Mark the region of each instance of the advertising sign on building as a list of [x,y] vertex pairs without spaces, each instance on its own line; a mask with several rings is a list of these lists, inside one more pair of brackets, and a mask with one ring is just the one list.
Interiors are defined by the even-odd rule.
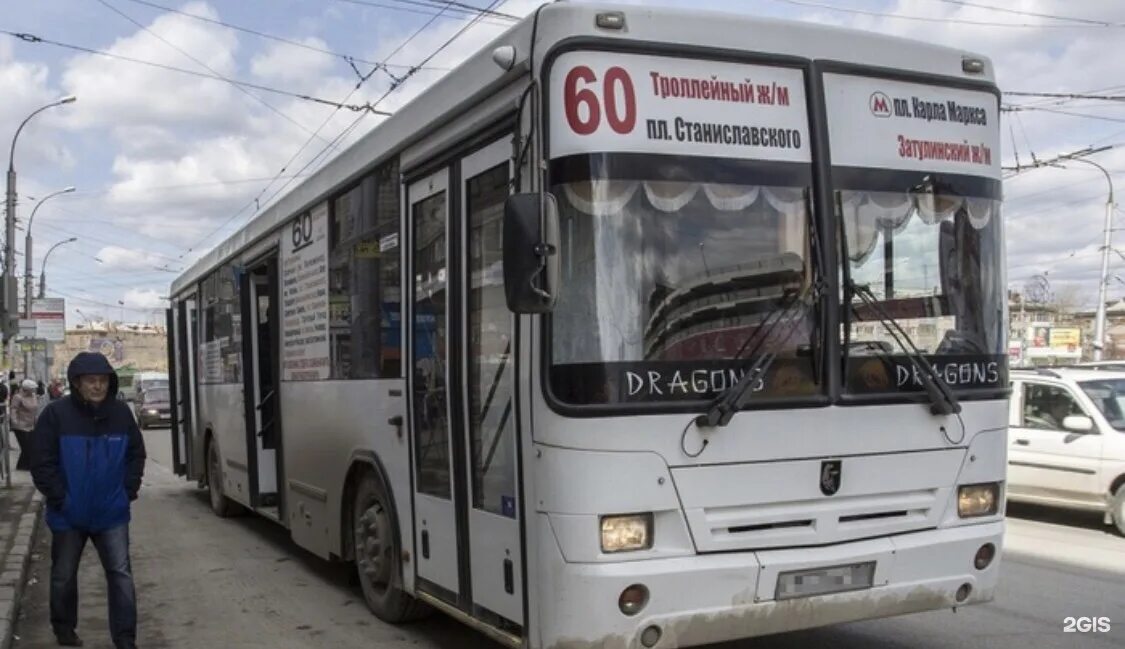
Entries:
[[1052,348],[1064,348],[1070,350],[1077,349],[1081,344],[1081,330],[1078,328],[1071,328],[1055,327],[1050,330],[1049,337],[1049,346]]

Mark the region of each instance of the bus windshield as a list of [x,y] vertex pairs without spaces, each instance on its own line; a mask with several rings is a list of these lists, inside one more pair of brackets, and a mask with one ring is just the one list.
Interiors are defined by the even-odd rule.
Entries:
[[[866,286],[935,366],[935,371],[953,388],[980,387],[999,384],[1004,356],[1005,294],[1002,263],[1003,245],[998,184],[986,180],[863,170],[860,174],[839,174],[835,195],[837,214],[843,225],[849,277],[857,285]],[[867,356],[888,346],[901,353],[890,333],[854,294],[845,308],[848,326],[842,333],[850,356],[847,387],[852,392],[875,392],[922,389],[913,369],[906,363],[896,363],[887,371],[875,371]]]
[[[1007,298],[1004,275],[1004,241],[1000,209],[1001,185],[997,95],[987,88],[923,83],[855,72],[825,74],[825,94],[831,162],[832,210],[838,224],[841,270],[846,280],[841,297],[841,340],[845,355],[844,390],[850,394],[883,395],[924,392],[930,382],[922,374],[931,371],[952,389],[985,397],[1007,389]],[[928,363],[920,363],[905,352],[912,342]],[[891,325],[901,328],[910,341],[897,341]],[[880,314],[894,321],[882,323]]]
[[[748,361],[735,360],[746,339],[784,309],[793,293],[808,285],[814,271],[809,258],[809,181],[804,165],[758,163],[741,174],[714,173],[708,161],[658,156],[633,156],[627,165],[607,155],[592,156],[587,172],[553,186],[560,210],[562,285],[552,320],[550,381],[553,396],[571,404],[708,400],[736,382]],[[798,348],[809,348],[812,314],[805,312],[788,339],[769,342],[779,357],[771,373],[785,380],[768,380],[756,390],[772,396],[805,395],[818,391],[808,353],[798,359]],[[741,354],[743,360],[753,351],[752,347]]]

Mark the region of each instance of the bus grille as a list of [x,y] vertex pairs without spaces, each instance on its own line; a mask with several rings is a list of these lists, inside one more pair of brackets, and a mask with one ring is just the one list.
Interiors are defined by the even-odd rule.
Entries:
[[963,448],[900,454],[844,458],[840,491],[826,496],[819,490],[820,459],[675,468],[672,472],[698,552],[713,552],[824,545],[936,527],[944,516],[964,454]]
[[826,544],[903,532],[936,526],[940,512],[935,505],[946,500],[949,489],[932,489],[923,491],[823,500],[772,503],[768,505],[705,508],[689,514],[699,550],[703,552],[739,549],[752,549]]

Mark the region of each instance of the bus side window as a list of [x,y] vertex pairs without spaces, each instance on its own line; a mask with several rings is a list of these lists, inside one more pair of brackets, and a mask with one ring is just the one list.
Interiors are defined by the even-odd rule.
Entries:
[[331,201],[330,240],[329,322],[332,378],[343,379],[397,378],[401,376],[401,308],[399,233],[399,179],[397,158],[383,165]]

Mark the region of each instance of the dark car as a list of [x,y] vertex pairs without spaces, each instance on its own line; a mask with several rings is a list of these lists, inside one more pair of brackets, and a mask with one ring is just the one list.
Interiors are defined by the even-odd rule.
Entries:
[[150,388],[139,395],[136,405],[138,423],[142,429],[153,426],[165,426],[170,425],[171,413],[169,392],[168,388]]

